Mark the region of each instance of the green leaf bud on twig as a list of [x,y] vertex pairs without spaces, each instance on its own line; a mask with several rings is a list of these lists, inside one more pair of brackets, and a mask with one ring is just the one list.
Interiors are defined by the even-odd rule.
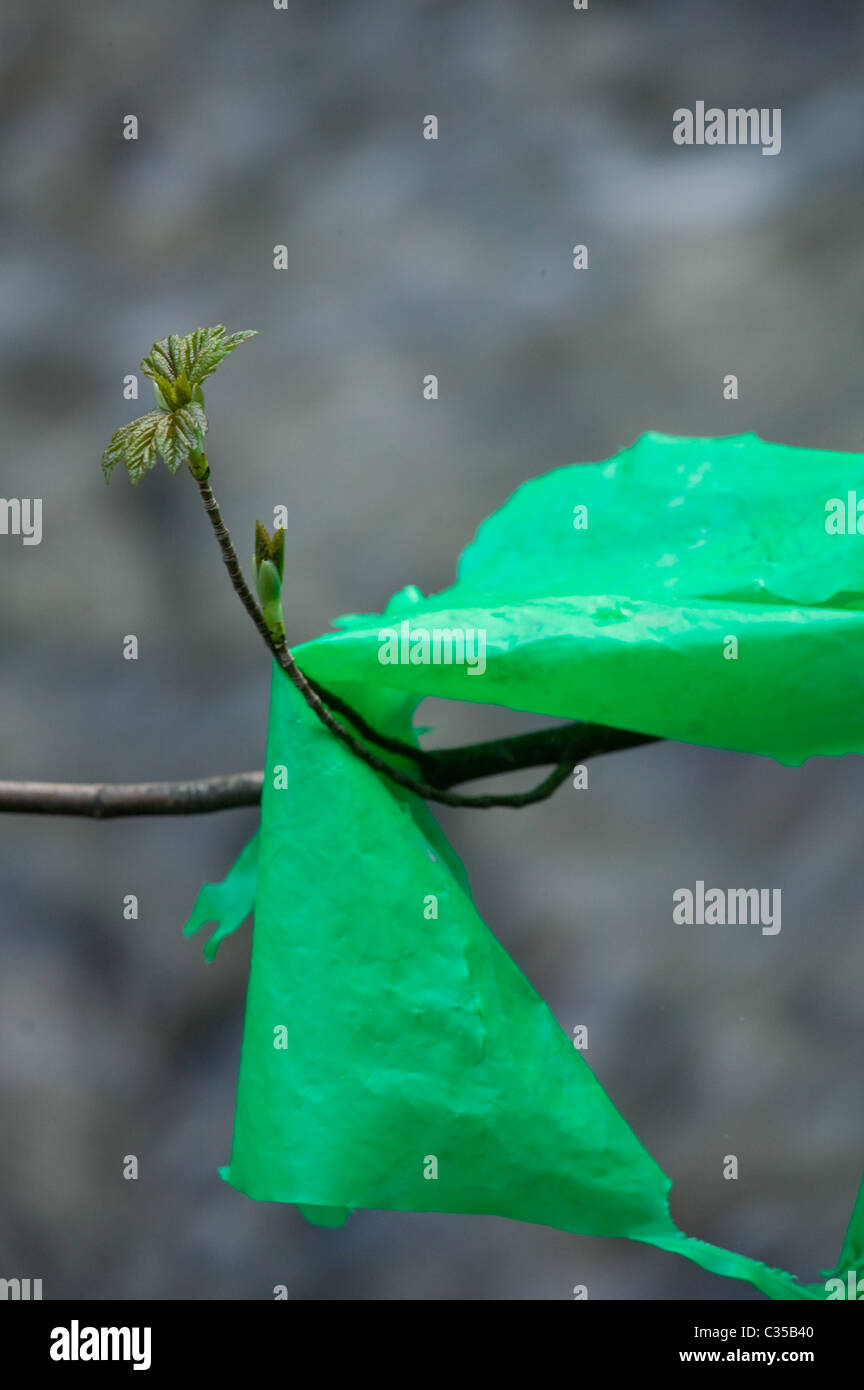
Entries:
[[264,619],[271,634],[277,641],[284,638],[284,622],[281,603],[281,589],[284,570],[284,529],[278,529],[271,538],[261,522],[256,520],[253,560],[253,576]]
[[210,469],[203,451],[203,438],[208,428],[201,382],[215,371],[221,361],[242,342],[255,334],[255,330],[245,330],[226,336],[224,324],[200,329],[184,337],[173,335],[154,344],[150,354],[141,361],[142,371],[152,379],[157,409],[118,429],[103,455],[102,465],[107,483],[116,465],[123,463],[134,485],[162,458],[171,473],[176,473],[185,462],[199,482],[207,478]]

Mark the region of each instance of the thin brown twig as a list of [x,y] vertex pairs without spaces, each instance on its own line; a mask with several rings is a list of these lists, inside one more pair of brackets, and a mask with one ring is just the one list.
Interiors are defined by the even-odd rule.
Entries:
[[[282,655],[270,632],[260,608],[243,575],[238,556],[209,480],[209,467],[206,463],[206,456],[202,454],[201,458],[206,470],[204,478],[196,477],[205,510],[221,550],[226,569],[237,594],[272,654],[287,671]],[[349,704],[308,678],[304,677],[305,686],[299,688],[316,713],[332,730],[332,726],[320,712],[324,707],[324,701],[333,709],[349,719],[361,735],[391,752],[411,759],[416,762],[423,762],[423,753],[409,744],[380,733],[365,721]],[[318,701],[317,707],[306,692],[311,691]],[[354,751],[363,746],[358,744]]]
[[[283,636],[279,641],[274,638],[257,603],[244,579],[238,557],[209,481],[209,464],[203,452],[197,459],[193,472],[234,589],[278,662],[319,719],[338,740],[375,771],[421,798],[454,807],[481,809],[506,806],[519,808],[547,798],[566,777],[569,755],[556,767],[555,771],[530,792],[497,796],[493,795],[467,796],[437,788],[429,782],[408,776],[378,756],[336,719],[298,666]],[[407,755],[416,761],[416,751],[396,741],[387,739],[389,751],[407,749]],[[343,704],[346,715],[358,728],[361,716]],[[376,735],[376,741],[381,745],[381,736]]]
[[[524,735],[454,749],[422,750],[375,731],[352,707],[303,674],[283,638],[275,641],[243,576],[241,566],[209,481],[209,467],[203,455],[195,477],[234,589],[277,661],[330,732],[376,771],[421,797],[451,806],[483,809],[501,806],[522,807],[547,798],[567,777],[573,760],[653,741],[650,736],[588,724],[571,724]],[[101,819],[138,815],[192,814],[259,804],[265,774],[258,771],[186,781],[120,784],[73,784],[0,781],[0,811],[84,816]],[[555,767],[537,786],[527,792],[504,795],[462,795],[447,790],[455,784],[554,761]],[[410,758],[422,767],[426,781],[417,781],[378,757],[334,718],[325,700],[364,736],[389,751]]]
[[398,785],[425,799],[454,807],[481,809],[503,806],[518,808],[549,797],[565,778],[569,769],[569,756],[558,765],[553,773],[530,792],[505,795],[464,795],[447,791],[411,777],[399,771],[379,757],[359,741],[332,716],[317,694],[312,689],[283,640],[275,646],[280,665],[304,697],[311,708],[336,738],[356,753],[374,770]]
[[[0,812],[72,815],[100,819],[147,815],[194,814],[259,805],[265,772],[255,771],[186,781],[118,784],[78,784],[0,781]],[[567,778],[573,762],[655,741],[648,736],[596,726],[572,724],[514,737],[451,749],[426,750],[429,774],[439,788],[555,761],[557,765],[539,786],[528,792],[515,794],[506,805],[526,805],[549,795]],[[461,799],[481,808],[499,804],[498,799],[481,796]]]
[[116,784],[88,784],[0,781],[0,811],[78,816],[100,819],[145,815],[193,814],[260,804],[264,773],[257,771],[186,781]]

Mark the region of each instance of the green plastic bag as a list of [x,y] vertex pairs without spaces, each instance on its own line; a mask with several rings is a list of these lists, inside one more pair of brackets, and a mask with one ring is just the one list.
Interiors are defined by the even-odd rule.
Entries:
[[[864,498],[864,455],[798,449],[764,442],[751,434],[706,441],[648,434],[609,462],[563,467],[524,485],[484,524],[461,558],[456,584],[429,599],[406,589],[382,616],[355,616],[339,621],[345,631],[310,642],[296,652],[305,672],[322,683],[387,684],[422,697],[432,695],[593,722],[682,741],[767,755],[794,766],[813,754],[864,753],[864,536],[827,531],[839,515]],[[389,655],[382,632],[399,630],[406,622],[409,658],[416,633],[484,633],[485,667],[459,660],[455,642],[441,648],[441,661],[381,661]]]
[[[629,1237],[689,1258],[717,1274],[747,1280],[774,1299],[824,1299],[825,1285],[799,1285],[793,1276],[683,1235],[668,1215],[669,1180],[626,1124],[578,1051],[475,911],[463,868],[425,804],[380,777],[327,733],[281,670],[274,668],[261,828],[222,885],[204,885],[186,929],[217,921],[208,954],[255,909],[255,927],[231,1159],[221,1176],[252,1199],[293,1203],[317,1224],[340,1225],[355,1208],[492,1213],[586,1234]],[[829,697],[807,718],[833,660],[853,678],[844,643],[859,644],[864,568],[839,535],[817,534],[820,495],[831,496],[863,466],[860,456],[822,455],[819,485],[798,453],[755,440],[684,441],[648,436],[613,463],[561,470],[526,486],[483,528],[463,558],[456,586],[431,601],[408,589],[396,596],[380,619],[348,618],[345,632],[301,648],[304,669],[334,688],[381,730],[412,740],[414,707],[425,694],[437,693],[580,717],[798,760],[816,751],[844,751],[861,739],[861,721],[848,688],[834,689],[835,727]],[[405,617],[416,626],[484,622],[492,635],[482,678],[452,664],[382,664],[380,630]],[[755,468],[752,496],[776,496],[784,479],[798,527],[791,545],[770,506],[749,514],[734,494]],[[730,692],[720,634],[742,633],[740,666],[756,668]],[[836,1273],[860,1255],[863,1209],[859,1198]],[[777,720],[776,693],[759,687],[771,671],[782,675],[794,709]],[[802,643],[815,667],[796,682],[789,674]],[[623,499],[629,498],[643,524],[619,519],[617,543],[610,535]],[[588,498],[588,530],[571,536],[573,510]],[[713,552],[682,565],[689,548]]]
[[231,1160],[221,1176],[248,1197],[297,1204],[309,1220],[339,1226],[355,1208],[487,1213],[599,1236],[627,1236],[688,1255],[709,1269],[736,1274],[784,1298],[817,1296],[781,1273],[681,1236],[667,1212],[670,1181],[638,1141],[551,1013],[487,928],[466,893],[420,828],[411,810],[379,777],[327,733],[279,667],[274,668],[261,830],[223,886],[203,888],[187,930],[217,918],[222,936],[246,916],[251,905],[249,864],[256,850],[255,925]]

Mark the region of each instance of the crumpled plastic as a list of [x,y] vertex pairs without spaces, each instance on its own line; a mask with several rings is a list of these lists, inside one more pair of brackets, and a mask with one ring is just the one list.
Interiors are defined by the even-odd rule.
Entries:
[[[765,755],[794,766],[815,754],[864,753],[864,537],[826,532],[826,502],[864,494],[864,455],[800,449],[766,442],[751,434],[715,439],[683,439],[652,433],[607,462],[564,467],[526,483],[484,523],[461,557],[456,584],[427,599],[411,588],[396,596],[385,615],[354,615],[339,621],[342,629],[296,649],[303,670],[326,686],[342,680],[386,684],[407,691],[604,724],[655,736]],[[404,619],[415,628],[485,632],[485,669],[481,674],[466,663],[381,664],[381,630]],[[573,527],[576,506],[587,507],[587,528]],[[737,659],[729,659],[727,638],[737,637]]]
[[338,1227],[357,1208],[494,1214],[596,1236],[626,1236],[687,1256],[706,1268],[748,1280],[775,1298],[823,1298],[821,1286],[800,1286],[791,1276],[682,1235],[667,1210],[670,1181],[632,1132],[548,1008],[481,920],[465,890],[421,829],[409,805],[326,731],[282,671],[274,666],[261,828],[223,885],[204,885],[186,930],[219,920],[209,954],[252,907],[250,865],[255,864],[253,944],[230,1165],[220,1170],[225,1181],[253,1199],[295,1204],[314,1223]]
[[[357,1208],[494,1214],[590,1235],[628,1237],[686,1257],[716,1274],[748,1281],[773,1299],[825,1299],[825,1284],[800,1285],[794,1276],[684,1235],[668,1213],[670,1180],[643,1147],[548,1008],[478,916],[461,863],[425,803],[380,777],[328,733],[281,670],[274,666],[261,827],[222,884],[203,886],[185,931],[216,921],[207,955],[255,909],[252,953],[231,1157],[221,1177],[252,1199],[293,1203],[314,1223],[338,1227]],[[815,751],[847,751],[862,735],[846,686],[832,688],[840,726],[827,750],[830,721],[805,717],[818,672],[792,679],[802,646],[824,675],[844,630],[855,646],[864,566],[849,550],[831,573],[823,546],[802,533],[823,491],[833,497],[864,463],[861,456],[821,455],[822,483],[814,484],[803,458],[784,463],[776,454],[800,454],[747,436],[719,441],[670,441],[655,434],[608,464],[565,469],[527,485],[483,527],[464,555],[446,607],[409,589],[395,596],[382,618],[483,615],[492,630],[490,683],[444,666],[380,666],[376,624],[349,617],[345,632],[299,648],[304,669],[337,691],[380,729],[414,742],[413,711],[424,694],[444,694],[618,724],[623,727],[773,754],[793,763]],[[777,698],[751,674],[732,697],[713,640],[748,621],[740,664],[782,673],[796,709],[777,722]],[[746,497],[772,496],[782,479],[810,511],[785,510],[796,537],[783,548],[783,530],[733,496],[734,478]],[[859,1197],[836,1272],[843,1273],[862,1257],[864,1198]],[[626,511],[614,558],[615,497],[641,511],[643,531]],[[575,505],[588,500],[589,531],[564,535]],[[600,600],[596,581],[614,574],[619,588]],[[692,550],[698,558],[679,570],[664,558]],[[594,526],[594,551],[578,550]],[[728,524],[736,539],[729,551],[721,533]],[[669,709],[657,702],[665,679]]]

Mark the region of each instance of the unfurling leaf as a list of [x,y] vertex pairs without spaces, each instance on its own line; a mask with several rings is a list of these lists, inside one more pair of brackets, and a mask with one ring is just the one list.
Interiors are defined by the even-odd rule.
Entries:
[[255,527],[255,539],[253,561],[253,571],[257,571],[258,567],[266,560],[270,559],[270,538],[266,529],[260,521],[256,520]]
[[284,528],[279,528],[274,533],[271,543],[271,559],[278,573],[280,582],[284,579],[284,558],[285,536]]
[[285,636],[281,600],[281,587],[284,568],[284,530],[278,529],[271,538],[261,522],[256,520],[253,560],[253,576],[263,615],[271,634],[278,640]]
[[172,474],[177,472],[193,453],[200,451],[202,440],[209,426],[203,408],[191,400],[186,406],[172,411],[154,410],[117,430],[103,456],[103,470],[107,482],[117,464],[124,464],[134,486],[154,467],[160,455]]
[[277,528],[271,538],[262,523],[256,520],[255,529],[255,541],[253,559],[253,570],[255,571],[267,560],[272,561],[277,572],[280,582],[284,575],[284,549],[285,533],[283,528]]
[[220,361],[243,341],[257,333],[253,330],[245,330],[226,336],[224,325],[200,329],[184,337],[173,335],[154,344],[150,354],[141,361],[142,371],[152,379],[157,409],[118,429],[103,455],[102,467],[107,482],[116,466],[123,462],[133,483],[137,484],[161,456],[171,472],[176,473],[187,461],[196,479],[207,478],[209,466],[202,452],[202,439],[208,428],[201,382],[215,371]]
[[221,361],[245,340],[257,334],[257,330],[243,330],[227,336],[224,324],[206,328],[199,328],[184,337],[172,335],[155,343],[149,355],[142,360],[142,370],[157,383],[165,395],[165,380],[176,389],[178,384],[188,388],[200,383],[215,371]]

